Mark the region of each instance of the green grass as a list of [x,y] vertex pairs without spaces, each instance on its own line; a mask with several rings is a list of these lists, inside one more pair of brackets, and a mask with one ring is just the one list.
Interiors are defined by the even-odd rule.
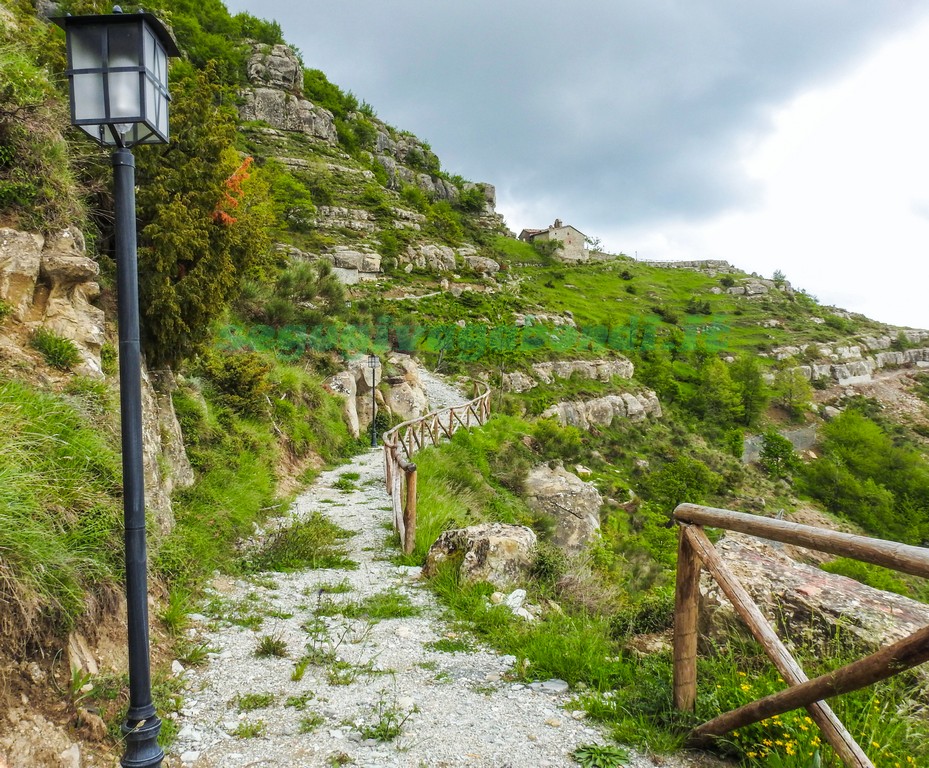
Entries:
[[69,370],[81,360],[80,354],[74,342],[57,334],[51,330],[41,326],[34,331],[30,340],[31,345],[41,353],[48,365],[61,370]]
[[337,526],[318,512],[305,519],[296,521],[272,534],[262,549],[249,557],[245,567],[251,571],[265,571],[269,570],[287,572],[310,568],[351,569],[357,568],[357,564],[349,558],[340,543],[354,534]]
[[231,733],[232,736],[242,739],[255,738],[263,736],[267,730],[267,726],[264,721],[260,720],[252,722],[241,722]]
[[426,644],[425,647],[431,650],[448,653],[470,653],[474,651],[475,647],[473,643],[465,639],[457,638],[450,638],[446,637]]
[[316,612],[317,616],[330,615],[341,615],[347,618],[365,618],[372,621],[401,618],[407,618],[419,615],[422,609],[413,605],[407,596],[395,591],[388,591],[370,596],[359,602],[351,602],[339,603],[331,602],[321,603]]
[[321,714],[316,713],[303,716],[300,720],[299,727],[299,732],[302,734],[307,734],[312,733],[321,725],[325,722],[325,718]]
[[236,707],[239,712],[249,712],[257,709],[266,708],[270,706],[274,703],[275,697],[273,693],[263,693],[261,694],[240,694],[234,697],[232,704]]
[[42,625],[69,628],[83,612],[87,595],[121,580],[123,558],[120,460],[116,444],[61,397],[42,393],[23,383],[0,380],[0,515],[0,550],[3,554],[3,575],[0,579],[0,597],[6,605],[2,622],[12,638],[27,638]]
[[267,658],[271,657],[284,658],[288,656],[287,644],[280,636],[265,635],[261,637],[255,650],[254,655],[260,658]]
[[301,711],[305,710],[308,702],[315,698],[315,694],[311,692],[296,696],[291,696],[286,699],[285,706]]
[[572,754],[573,759],[583,768],[617,768],[627,765],[630,757],[628,751],[620,747],[608,745],[589,744],[578,747]]

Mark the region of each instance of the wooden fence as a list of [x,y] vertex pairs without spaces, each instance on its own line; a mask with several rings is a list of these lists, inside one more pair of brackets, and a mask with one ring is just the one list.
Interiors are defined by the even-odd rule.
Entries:
[[[475,394],[483,387],[483,392],[467,403],[432,412],[418,418],[401,423],[383,434],[386,487],[392,499],[394,528],[398,531],[404,552],[408,554],[413,550],[415,543],[416,519],[416,465],[411,460],[416,451],[431,445],[437,445],[442,438],[450,438],[458,428],[484,425],[490,414],[490,390],[488,386],[474,381]],[[406,487],[405,494],[402,486],[404,478]]]
[[875,768],[824,700],[833,696],[858,690],[929,660],[929,626],[869,656],[810,681],[743,586],[723,561],[703,529],[703,525],[726,529],[867,562],[922,577],[929,577],[929,550],[917,547],[699,505],[683,504],[674,509],[674,517],[680,525],[674,630],[674,706],[681,711],[694,711],[697,687],[696,666],[698,630],[697,626],[700,570],[706,567],[789,686],[784,690],[719,716],[693,730],[688,743],[697,747],[736,729],[804,706],[826,739],[846,765],[855,768]]

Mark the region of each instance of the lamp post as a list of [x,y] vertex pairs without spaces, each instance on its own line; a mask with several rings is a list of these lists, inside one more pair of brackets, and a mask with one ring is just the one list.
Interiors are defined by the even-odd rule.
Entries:
[[66,31],[71,112],[71,122],[103,146],[113,146],[116,263],[117,269],[120,401],[130,700],[128,712],[122,730],[125,740],[122,768],[158,768],[165,754],[156,741],[162,724],[152,703],[149,647],[147,575],[142,438],[141,383],[135,197],[135,164],[130,148],[141,143],[167,143],[168,137],[167,58],[181,54],[167,29],[154,15],[146,13],[123,14],[117,5],[112,15],[64,16],[52,20]]
[[373,448],[377,446],[376,416],[376,387],[378,383],[378,369],[380,366],[380,360],[375,354],[369,354],[367,362],[368,366],[371,370],[372,404],[371,437],[371,447]]

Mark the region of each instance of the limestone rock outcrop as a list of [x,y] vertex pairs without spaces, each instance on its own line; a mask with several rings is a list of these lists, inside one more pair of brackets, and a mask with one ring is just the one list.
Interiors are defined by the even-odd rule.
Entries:
[[485,581],[500,589],[509,589],[525,582],[528,578],[533,558],[532,552],[537,540],[536,534],[528,527],[494,523],[487,523],[460,529],[456,529],[443,532],[428,552],[423,571],[425,577],[434,576],[443,562],[460,560],[459,573],[463,582],[470,583]]
[[570,425],[586,431],[596,427],[609,427],[616,421],[627,419],[635,422],[649,418],[660,418],[662,414],[661,406],[657,395],[649,389],[637,394],[627,393],[611,395],[586,401],[562,402],[548,408],[542,414],[542,418],[556,418],[562,426]]
[[83,367],[95,375],[101,375],[100,354],[104,340],[104,311],[90,303],[99,296],[100,289],[96,281],[100,268],[95,261],[86,256],[83,236],[78,229],[67,229],[48,238],[43,249],[40,279],[48,291],[44,299],[43,325],[58,334],[75,342],[83,359]]
[[552,542],[569,554],[579,554],[599,531],[600,523],[599,514],[603,499],[593,484],[584,481],[560,466],[553,468],[543,464],[531,469],[525,483],[525,495],[530,509],[550,516],[557,522]]
[[587,379],[603,381],[608,381],[614,376],[625,378],[631,378],[634,371],[633,363],[625,358],[567,361],[560,361],[541,363],[533,365],[533,370],[539,380],[545,383],[551,383],[556,378],[569,378],[575,374]]
[[303,69],[295,52],[288,45],[278,44],[273,46],[259,45],[254,46],[252,55],[247,63],[247,74],[249,82],[297,94],[302,94],[303,80]]
[[[871,588],[851,579],[794,561],[785,554],[783,546],[740,534],[729,534],[716,545],[721,556],[770,621],[781,629],[782,635],[797,641],[808,639],[831,640],[837,631],[872,650],[901,639],[929,623],[929,606],[898,595]],[[704,636],[713,639],[725,639],[731,632],[745,632],[744,626],[714,580],[704,572],[701,581],[701,629]]]
[[[387,412],[405,421],[428,413],[430,408],[427,394],[418,374],[417,364],[410,356],[394,353],[387,358],[381,385],[374,391],[373,397],[379,410]],[[345,419],[353,436],[358,436],[370,427],[373,412],[372,399],[372,389],[367,378],[367,356],[359,356],[348,362],[348,369],[328,378],[324,384],[330,392],[343,398]]]
[[13,317],[21,321],[25,319],[26,312],[32,305],[40,270],[44,238],[39,234],[4,228],[0,230],[0,298],[12,308]]
[[164,536],[173,529],[174,519],[171,495],[174,490],[190,487],[195,481],[193,469],[187,456],[182,433],[171,399],[171,393],[177,385],[170,371],[150,372],[142,368],[143,464],[146,508],[153,517],[159,536]]
[[91,376],[102,376],[100,353],[104,339],[104,312],[91,303],[101,292],[96,281],[99,271],[97,263],[86,255],[83,235],[78,229],[72,227],[45,237],[12,229],[0,229],[0,299],[11,306],[13,318],[30,328],[42,326],[74,342],[83,360],[76,371]]
[[[566,361],[539,363],[532,366],[533,377],[519,371],[503,374],[502,381],[502,390],[518,393],[525,392],[537,386],[539,382],[550,384],[557,378],[568,378],[576,374],[589,380],[608,381],[615,376],[627,379],[632,377],[634,370],[632,362],[625,358],[613,358],[611,359]],[[573,320],[562,322],[561,326],[573,324]],[[637,405],[631,405],[632,410],[638,410]],[[523,325],[527,324],[524,318]],[[660,404],[658,408],[660,417]],[[653,409],[654,405],[647,408]]]
[[260,87],[242,90],[241,94],[242,102],[239,108],[240,118],[244,121],[262,121],[280,130],[301,133],[321,140],[335,146],[338,142],[333,113],[323,108],[315,105],[311,102],[280,90]]
[[294,51],[286,45],[271,46],[255,44],[247,65],[247,72],[251,86],[240,91],[242,102],[239,107],[240,118],[244,121],[262,121],[279,130],[302,133],[333,145],[339,143],[333,114],[328,110],[314,104],[302,96],[302,67]]

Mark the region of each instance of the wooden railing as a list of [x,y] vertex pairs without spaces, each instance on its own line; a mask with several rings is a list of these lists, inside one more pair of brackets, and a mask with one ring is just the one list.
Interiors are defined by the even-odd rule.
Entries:
[[[469,402],[432,412],[418,418],[401,423],[383,434],[386,486],[392,500],[394,528],[398,531],[404,552],[408,554],[413,550],[415,543],[416,517],[416,465],[411,461],[415,452],[431,445],[437,445],[442,438],[450,438],[458,428],[484,425],[490,414],[490,388],[486,385],[474,381],[475,393],[481,388],[485,390]],[[404,478],[406,486],[405,494],[402,487]],[[405,497],[405,505],[400,502]]]
[[929,577],[929,550],[902,544],[730,511],[683,503],[674,510],[674,517],[680,525],[674,630],[674,706],[681,711],[694,711],[697,687],[696,670],[700,568],[706,567],[785,680],[789,688],[719,716],[693,730],[688,743],[697,747],[739,728],[804,706],[826,739],[846,765],[855,768],[875,767],[824,700],[833,696],[857,690],[929,661],[929,626],[865,658],[810,681],[743,586],[724,563],[702,526],[712,526],[863,561],[922,577]]

